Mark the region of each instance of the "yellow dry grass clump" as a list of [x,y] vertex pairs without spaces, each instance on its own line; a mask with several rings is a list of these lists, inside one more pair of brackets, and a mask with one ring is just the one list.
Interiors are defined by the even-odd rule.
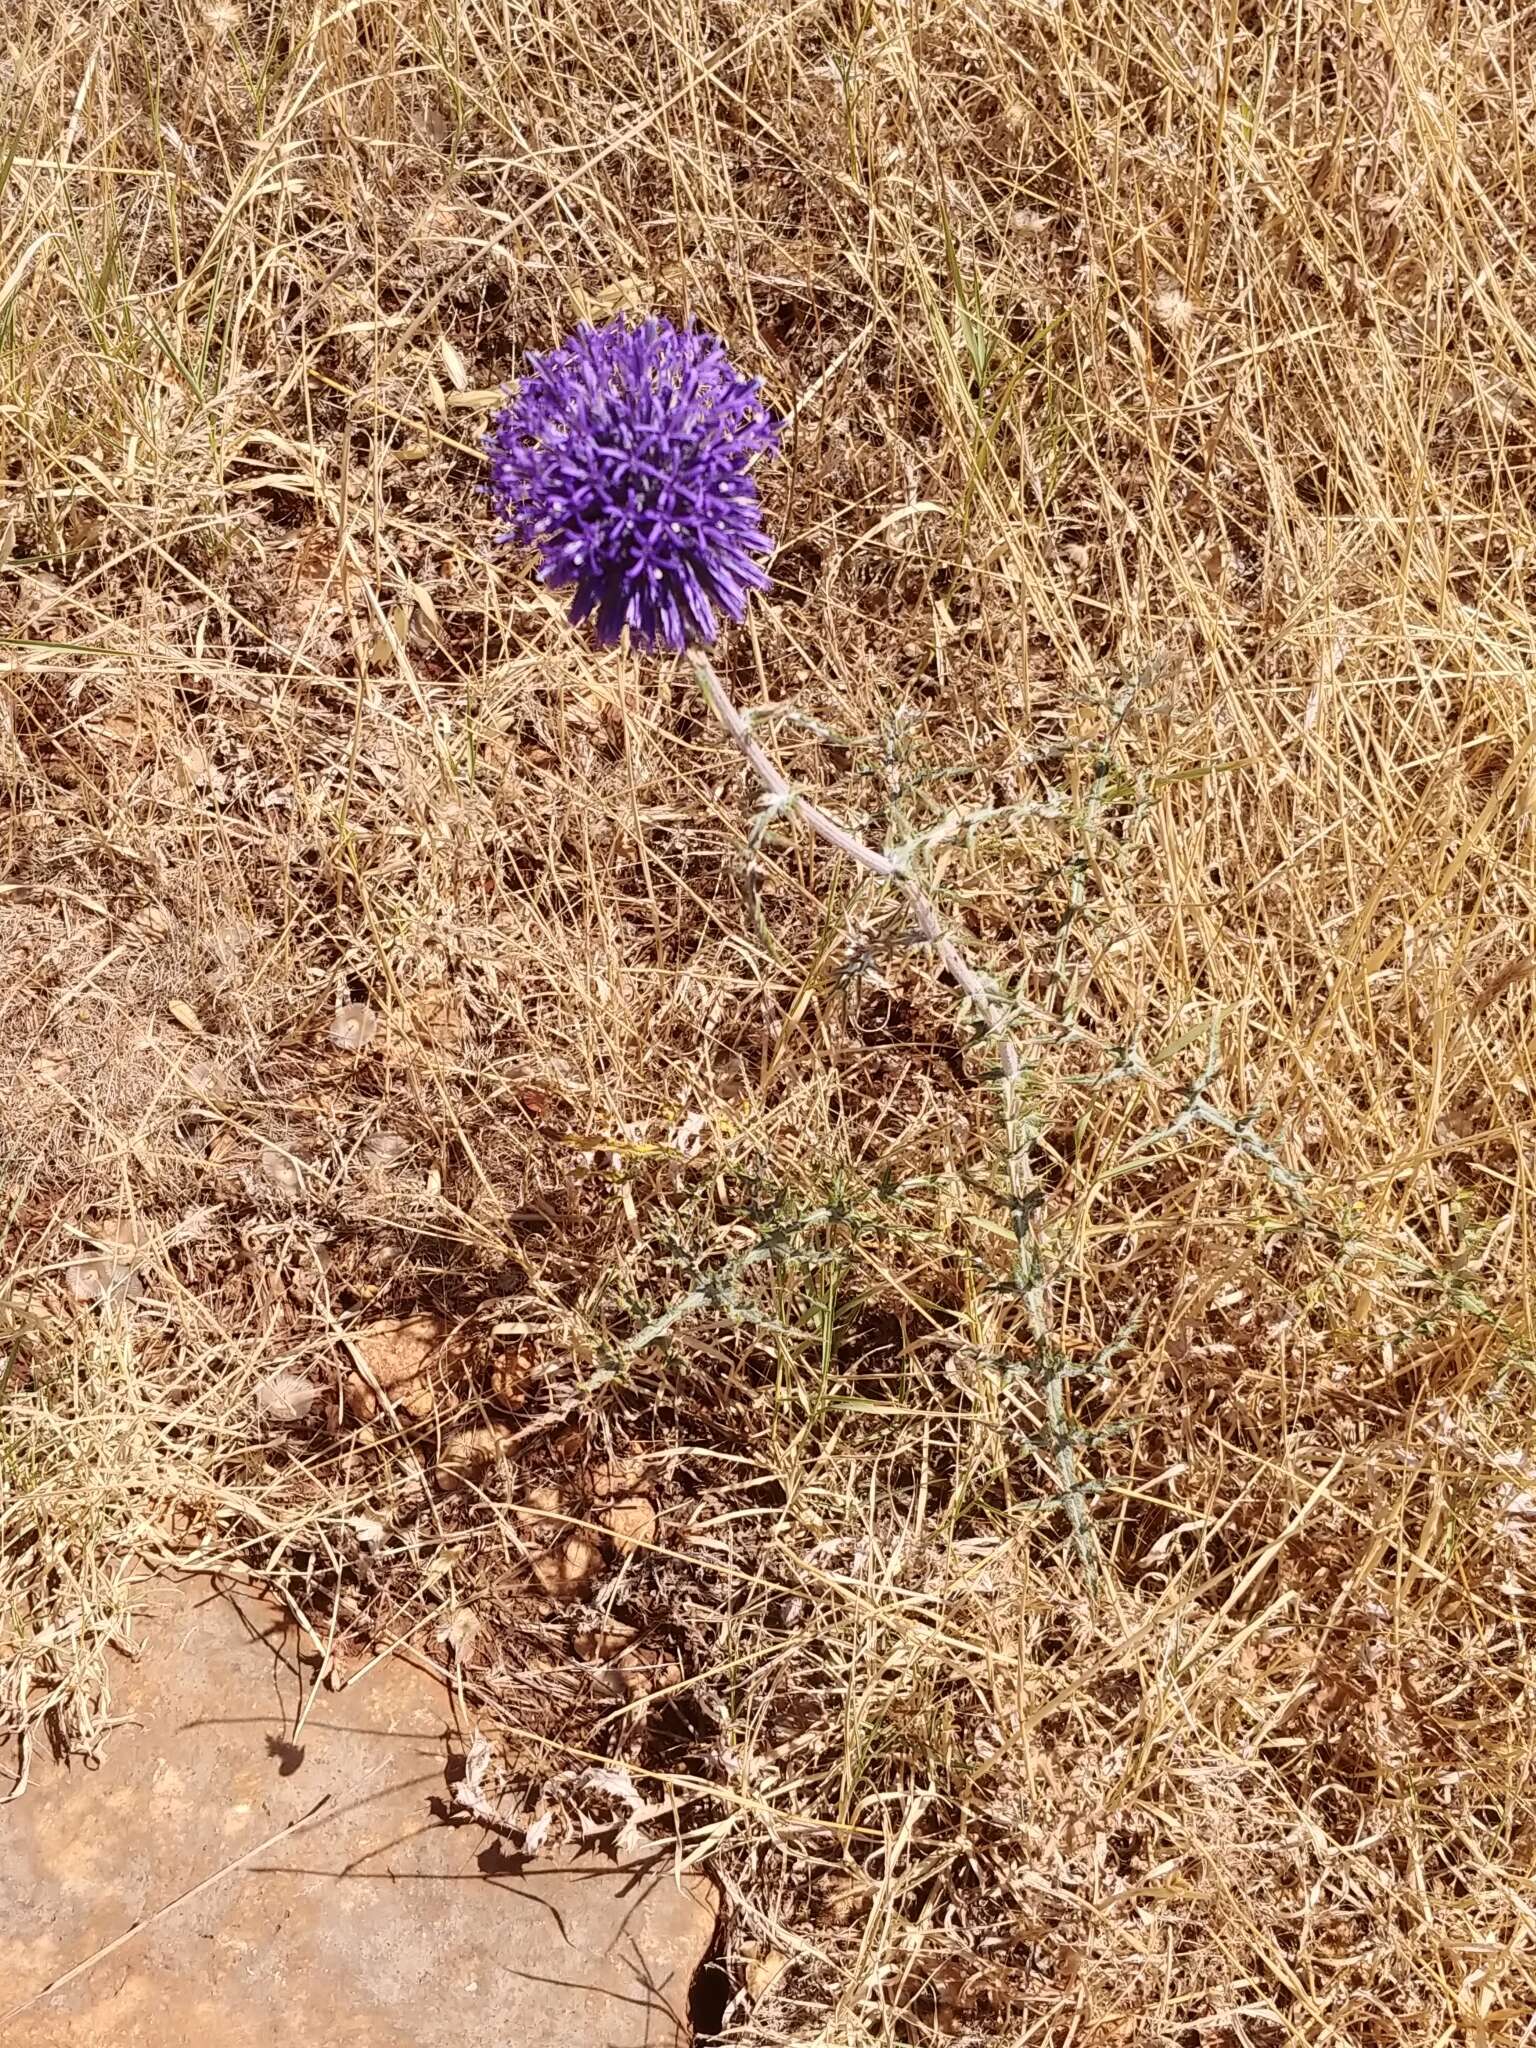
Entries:
[[[101,1742],[141,1561],[175,1556],[274,1586],[340,1674],[393,1644],[452,1673],[466,1720],[499,1742],[515,1824],[559,1832],[594,1756],[629,1770],[662,1836],[716,1874],[724,1910],[698,2021],[736,2043],[980,2040],[1185,2048],[1530,2043],[1536,2000],[1536,1454],[1531,1350],[1536,326],[1529,177],[1536,102],[1525,18],[1488,0],[911,0],[356,1],[344,6],[12,0],[0,25],[0,1279],[0,1719],[21,1782],[39,1749]],[[777,584],[719,663],[783,768],[877,845],[906,846],[1016,1020],[1044,1293],[1017,1287],[992,1046],[890,892],[772,816],[678,662],[596,654],[520,561],[490,547],[477,439],[521,357],[585,317],[645,306],[708,324],[788,418],[784,461],[764,472]],[[1042,1390],[1060,1372],[1091,1544],[1074,1543]]]

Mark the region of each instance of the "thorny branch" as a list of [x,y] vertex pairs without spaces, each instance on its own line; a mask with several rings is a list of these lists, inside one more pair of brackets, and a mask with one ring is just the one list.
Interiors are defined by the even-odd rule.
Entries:
[[795,788],[755,738],[749,720],[734,703],[708,659],[695,652],[689,659],[711,709],[777,807],[800,818],[819,838],[854,863],[900,891],[912,912],[918,931],[966,997],[996,1048],[1006,1136],[1010,1205],[1018,1249],[1016,1278],[1042,1371],[1043,1392],[1056,1476],[1080,1556],[1091,1573],[1097,1564],[1097,1551],[1078,1473],[1064,1394],[1065,1358],[1052,1343],[1046,1311],[1044,1271],[1035,1227],[1040,1193],[1030,1160],[1020,1098],[1023,1069],[1005,1000],[977,972],[949,934],[930,896],[900,859],[873,849]]

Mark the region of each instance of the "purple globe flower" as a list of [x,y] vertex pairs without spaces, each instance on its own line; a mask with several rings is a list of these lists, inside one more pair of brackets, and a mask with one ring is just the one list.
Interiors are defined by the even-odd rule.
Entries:
[[717,609],[741,622],[750,590],[766,590],[770,579],[756,557],[771,553],[750,464],[778,446],[778,427],[762,407],[759,382],[736,371],[717,338],[659,317],[632,324],[624,316],[598,327],[582,325],[553,351],[531,357],[513,402],[495,418],[487,443],[493,503],[508,525],[503,535],[539,552],[541,580],[556,587],[575,586],[571,620],[595,616],[598,643],[611,646],[627,626],[638,645],[678,649],[717,637]]

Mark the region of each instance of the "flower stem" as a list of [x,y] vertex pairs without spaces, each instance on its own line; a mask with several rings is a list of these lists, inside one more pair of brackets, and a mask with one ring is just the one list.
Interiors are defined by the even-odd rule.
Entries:
[[974,968],[947,931],[933,900],[902,862],[871,847],[799,791],[757,741],[747,718],[736,706],[707,658],[694,651],[689,659],[710,708],[769,795],[800,818],[816,836],[857,865],[899,890],[912,912],[918,930],[967,999],[996,1047],[1007,1144],[1010,1205],[1018,1251],[1016,1277],[1042,1370],[1043,1393],[1056,1477],[1081,1558],[1090,1573],[1096,1568],[1097,1551],[1078,1476],[1064,1394],[1065,1359],[1050,1340],[1042,1262],[1037,1238],[1038,1184],[1031,1165],[1020,1100],[1022,1065],[1005,1001]]

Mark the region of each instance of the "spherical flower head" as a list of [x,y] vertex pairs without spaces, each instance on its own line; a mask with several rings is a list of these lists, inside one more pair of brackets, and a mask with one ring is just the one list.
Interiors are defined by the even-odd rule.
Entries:
[[487,443],[493,503],[508,525],[502,536],[538,551],[544,583],[573,588],[572,621],[594,616],[598,643],[614,645],[625,626],[640,647],[675,649],[716,639],[720,611],[740,623],[750,591],[767,589],[769,580],[757,557],[772,553],[750,465],[777,447],[779,430],[763,409],[759,383],[734,368],[717,338],[659,317],[632,322],[622,316],[601,326],[582,325],[554,350],[532,357],[512,403],[495,418]]

